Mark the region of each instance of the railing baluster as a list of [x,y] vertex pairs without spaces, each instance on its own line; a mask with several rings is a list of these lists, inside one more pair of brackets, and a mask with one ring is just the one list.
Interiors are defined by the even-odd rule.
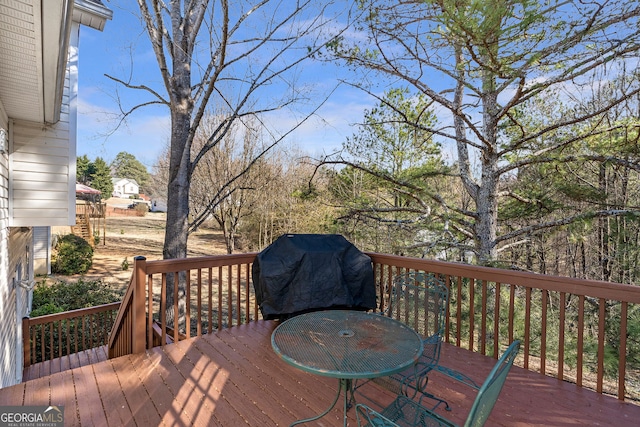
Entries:
[[185,275],[185,326],[184,326],[186,338],[188,339],[191,338],[191,270],[186,270]]
[[167,340],[167,334],[166,336],[167,326],[167,274],[162,272],[161,277],[161,286],[160,309],[160,313],[161,337],[161,341],[163,347],[166,344]]
[[[449,303],[446,308],[445,325],[445,342],[450,342],[450,308],[451,304]],[[444,278],[445,285],[447,288],[449,292],[449,297],[451,294],[451,284],[450,275],[445,275]]]
[[509,342],[513,342],[514,340],[515,305],[515,294],[516,286],[511,283],[509,291],[509,317],[508,334],[508,338]]
[[493,347],[493,356],[495,359],[499,359],[500,350],[499,352],[500,322],[500,312],[501,290],[501,284],[496,281],[495,286],[494,316]]
[[208,269],[208,279],[207,283],[208,287],[208,325],[207,332],[210,334],[213,330],[213,276],[213,270],[210,266]]
[[541,316],[542,320],[541,325],[540,352],[540,371],[542,374],[546,374],[546,355],[547,319],[547,315],[548,293],[542,289],[541,302]]
[[241,315],[241,267],[239,263],[236,267],[236,293],[237,291],[236,300],[236,324],[242,324]]
[[564,362],[565,334],[566,326],[565,328],[566,316],[566,292],[560,292],[559,313],[559,331],[558,368],[557,375],[558,379],[563,380],[564,378]]
[[605,341],[605,332],[606,310],[606,304],[604,299],[600,298],[598,301],[599,305],[598,331],[597,358],[597,384],[596,389],[598,393],[602,393],[603,389],[604,361]]
[[51,360],[55,358],[54,347],[54,335],[53,331],[54,331],[53,327],[55,322],[50,323],[49,332],[49,346],[50,344],[49,352],[50,356],[49,360]]
[[487,281],[482,279],[481,284],[481,329],[480,333],[481,345],[481,354],[486,355],[487,329]]
[[578,312],[578,331],[577,354],[577,377],[576,381],[579,386],[582,386],[583,374],[583,361],[584,339],[584,303],[585,299],[583,295],[579,295]]
[[59,320],[61,321],[56,322],[58,327],[58,337],[57,341],[58,353],[58,357],[62,357],[63,355],[62,336],[62,324],[64,320]]
[[[251,303],[250,280],[250,269],[248,264],[244,264],[245,268],[245,277],[244,281],[245,285],[245,311],[247,314],[245,323],[249,323],[252,320],[250,316],[251,314],[250,303]],[[257,320],[257,317],[254,317],[253,320]]]
[[469,350],[474,351],[475,338],[474,333],[475,335],[475,279],[470,277],[469,284],[469,346]]
[[171,325],[173,328],[173,338],[174,342],[179,342],[179,319],[180,315],[179,310],[179,272],[174,272],[173,283],[173,324]]
[[223,267],[219,265],[218,270],[218,274],[217,278],[218,282],[218,311],[217,315],[218,323],[218,329],[222,329],[223,314]]
[[[252,277],[252,265],[249,263],[247,263],[247,283],[249,288],[253,288],[254,290],[253,294],[252,303],[254,315],[254,320],[258,320],[259,319],[259,315],[258,310],[259,309],[255,294],[255,288],[252,287],[254,286],[249,285],[249,278]],[[253,284],[252,279],[251,282]]]
[[153,276],[151,275],[146,275],[147,289],[147,314],[146,312],[147,320],[147,348],[153,347],[153,342],[154,332],[153,328],[154,318],[153,314],[154,312],[154,307]]
[[40,341],[40,350],[38,353],[37,349],[38,343],[38,337],[37,333],[38,329],[41,332],[44,327],[44,325],[36,325],[33,330],[33,337],[32,339],[34,343],[32,358],[31,356],[32,363],[37,363],[41,361],[42,361],[39,357],[38,359],[38,354],[42,354],[44,347]]
[[197,294],[197,305],[196,328],[196,335],[201,337],[202,333],[201,325],[202,323],[202,287],[203,289],[202,282],[202,269],[199,268],[197,271],[197,286],[196,290]]
[[457,282],[457,296],[456,319],[456,344],[459,348],[461,346],[462,334],[461,335],[462,319],[462,277],[458,275]]
[[619,352],[618,369],[619,373],[618,380],[618,390],[617,395],[619,400],[624,400],[625,396],[625,389],[626,361],[627,335],[627,322],[628,306],[627,302],[622,302],[620,305],[620,337]]
[[228,265],[226,271],[227,269],[227,327],[233,326],[233,298],[232,275],[232,265]]
[[525,296],[525,306],[524,345],[524,368],[527,369],[529,368],[529,362],[530,340],[530,328],[531,306],[531,300],[532,290],[530,287],[526,287]]

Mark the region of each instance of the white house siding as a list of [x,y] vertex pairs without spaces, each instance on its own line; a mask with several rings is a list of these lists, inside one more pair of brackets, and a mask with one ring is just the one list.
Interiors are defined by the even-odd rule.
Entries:
[[27,122],[14,121],[10,131],[11,154],[9,168],[9,185],[11,202],[9,216],[10,226],[62,226],[75,224],[76,133],[77,77],[77,38],[79,27],[76,23],[71,36],[71,42],[60,121],[54,125],[44,125]]
[[126,198],[139,195],[139,186],[134,180],[123,178],[118,179],[114,178],[112,181],[114,188],[113,195],[117,197]]
[[44,127],[28,123],[14,122],[12,135],[13,141],[13,150],[10,163],[10,187],[11,195],[10,226],[28,226],[69,225],[69,157],[68,122],[60,123],[53,127]]
[[34,267],[34,275],[45,275],[50,274],[50,267],[51,239],[51,227],[33,227],[33,247],[34,255],[33,259]]
[[77,93],[77,37],[79,28],[77,24],[72,32],[67,71],[60,121],[53,126],[18,120],[10,120],[0,102],[0,126],[9,132],[9,154],[0,154],[0,388],[20,383],[23,362],[21,318],[29,313],[29,287],[33,282],[33,226],[72,225],[75,221],[75,195],[76,95],[70,97],[70,93]]
[[[11,289],[8,282],[9,274],[9,247],[8,178],[8,155],[0,152],[0,276],[0,338],[0,379],[0,386],[16,383],[11,380],[16,367],[12,362],[11,356],[16,337],[15,332],[16,312],[10,308],[15,306],[15,291]],[[0,128],[8,129],[8,121],[0,103]]]
[[[21,382],[22,367],[21,320],[29,308],[29,289],[33,282],[34,241],[32,227],[67,226],[75,223],[75,176],[77,97],[77,65],[79,22],[101,30],[112,14],[102,3],[85,0],[72,0],[73,6],[65,0],[41,0],[33,1],[12,0],[0,2],[0,33],[4,38],[0,51],[7,59],[2,76],[2,98],[0,102],[0,127],[9,131],[9,153],[0,153],[0,388]],[[66,42],[61,44],[66,21],[60,26],[57,21],[64,18],[59,14],[54,16],[51,12],[65,13],[72,6],[74,21],[71,25],[60,120],[54,125],[41,124],[39,116],[51,121],[57,121],[57,106],[50,88],[58,89],[56,47],[66,48]]]
[[10,228],[8,247],[10,255],[9,259],[8,282],[7,293],[2,296],[3,307],[0,316],[0,334],[3,338],[0,359],[2,370],[1,387],[19,383],[22,378],[22,368],[23,364],[21,319],[28,314],[29,286],[33,284],[33,273],[31,261],[33,256],[32,239],[31,229],[26,227]]
[[[9,228],[9,162],[7,153],[0,153],[0,322],[0,387],[16,384],[21,381],[22,353],[15,349],[21,348],[21,334],[20,319],[27,313],[28,293],[19,283],[23,280],[29,282],[32,277],[32,236],[30,228]],[[9,125],[8,120],[0,104],[0,128],[7,129]]]

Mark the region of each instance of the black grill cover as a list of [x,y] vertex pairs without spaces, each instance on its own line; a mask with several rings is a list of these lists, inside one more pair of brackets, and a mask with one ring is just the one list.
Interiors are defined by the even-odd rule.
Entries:
[[282,236],[258,254],[253,265],[252,276],[256,297],[264,319],[284,319],[300,313],[322,309],[334,309],[343,308],[366,310],[375,308],[376,296],[371,259],[340,235],[298,234],[288,234]]

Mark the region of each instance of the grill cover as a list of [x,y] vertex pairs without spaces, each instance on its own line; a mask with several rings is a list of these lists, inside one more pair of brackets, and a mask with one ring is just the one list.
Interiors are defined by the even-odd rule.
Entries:
[[258,254],[252,268],[252,276],[256,297],[264,319],[284,319],[305,312],[323,309],[346,309],[367,310],[375,308],[376,298],[371,259],[340,235],[300,234],[288,234],[282,236]]

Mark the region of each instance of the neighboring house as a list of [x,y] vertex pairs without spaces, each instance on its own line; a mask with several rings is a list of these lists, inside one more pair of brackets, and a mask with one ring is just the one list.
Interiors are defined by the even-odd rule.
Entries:
[[125,198],[129,198],[132,196],[138,197],[139,193],[139,186],[137,182],[133,179],[121,178],[112,178],[113,187],[114,189],[112,195],[115,197]]
[[101,31],[113,13],[99,0],[0,0],[0,363],[0,388],[22,381],[22,339],[21,318],[29,313],[30,293],[34,283],[34,267],[35,249],[49,242],[50,226],[75,224],[76,121],[77,117],[78,52],[80,25],[86,25]]

